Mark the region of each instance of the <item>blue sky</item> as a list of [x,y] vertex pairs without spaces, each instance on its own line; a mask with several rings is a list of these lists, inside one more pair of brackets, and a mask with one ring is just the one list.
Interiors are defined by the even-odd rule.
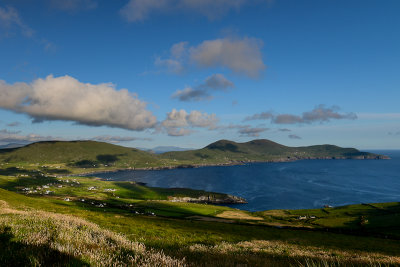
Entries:
[[53,139],[60,140],[88,139],[118,143],[122,145],[148,148],[163,145],[198,148],[220,139],[227,139],[242,142],[258,138],[266,138],[286,145],[297,146],[328,143],[364,149],[400,149],[400,77],[399,73],[400,45],[400,2],[396,0],[377,1],[365,0],[273,0],[129,0],[111,1],[89,0],[0,0],[0,114],[0,144],[19,143]]

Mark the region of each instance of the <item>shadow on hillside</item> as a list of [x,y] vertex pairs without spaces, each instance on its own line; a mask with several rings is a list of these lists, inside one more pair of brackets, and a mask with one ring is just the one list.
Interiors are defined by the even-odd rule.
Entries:
[[69,174],[72,172],[66,169],[52,168],[51,168],[42,168],[42,171],[49,174]]
[[168,196],[183,197],[191,197],[195,198],[206,195],[213,196],[213,198],[220,197],[222,198],[226,196],[223,194],[212,192],[207,192],[203,190],[198,190],[186,188],[170,188],[152,187],[146,186],[146,183],[136,182],[114,182],[114,184],[127,190],[126,194],[119,194],[120,197],[129,198],[133,198],[147,200],[166,200]]
[[24,174],[29,175],[37,174],[37,172],[29,170],[17,168],[15,167],[9,167],[5,169],[0,169],[0,175],[9,176],[16,176],[20,174]]
[[85,168],[98,168],[98,163],[97,161],[87,160],[80,160],[80,161],[69,164],[68,165],[72,167]]
[[7,148],[5,149],[0,149],[0,154],[6,154],[14,151],[20,149],[18,148]]
[[[35,176],[39,175],[39,171],[35,170],[31,170],[14,167],[9,167],[4,169],[0,169],[0,175],[9,176],[27,175],[31,176]],[[68,169],[50,168],[42,167],[41,170],[42,171],[49,174],[69,174],[71,173]]]
[[53,177],[40,177],[42,176],[37,177],[33,176],[34,177],[20,177],[7,182],[2,185],[1,188],[12,191],[18,191],[26,187],[31,187],[42,186],[48,184],[59,184],[57,178]]
[[116,163],[120,159],[119,156],[124,156],[125,154],[101,154],[96,156],[96,160],[92,160],[86,159],[75,162],[69,164],[67,165],[71,167],[86,168],[98,168],[100,164],[101,165],[112,165]]
[[196,152],[198,153],[193,154],[196,156],[203,159],[207,159],[210,158],[210,155],[208,155],[204,153]]
[[120,155],[102,154],[104,155],[99,155],[96,157],[98,161],[99,162],[103,164],[112,164],[119,160],[118,156]]
[[14,238],[10,227],[4,227],[2,230],[0,227],[0,266],[71,266],[88,266],[90,265],[70,255],[63,253],[52,248],[47,245],[30,245],[20,242],[11,240]]
[[121,196],[121,192],[119,195],[124,198],[140,199],[144,200],[146,199],[145,195],[155,192],[149,187],[144,187],[139,184],[135,183],[125,182],[115,182],[115,186],[116,185],[123,188],[127,190],[129,192],[124,192]]
[[222,144],[224,145],[218,144],[212,144],[207,147],[208,149],[217,150],[221,150],[225,152],[226,151],[233,152],[237,152],[235,153],[241,152],[238,146],[233,144],[228,143],[226,144]]

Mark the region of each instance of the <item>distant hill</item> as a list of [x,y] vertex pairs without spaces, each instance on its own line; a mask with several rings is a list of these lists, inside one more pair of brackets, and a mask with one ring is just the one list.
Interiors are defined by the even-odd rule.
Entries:
[[179,152],[168,152],[160,155],[165,158],[185,161],[202,162],[218,162],[241,161],[245,162],[252,161],[283,161],[305,159],[382,159],[388,157],[366,152],[361,152],[354,148],[343,148],[332,145],[319,145],[303,147],[289,147],[264,139],[251,141],[244,143],[238,143],[227,140],[221,140],[211,144],[201,149]]
[[90,141],[48,141],[44,142],[39,142],[31,144],[18,148],[4,149],[0,150],[0,161],[12,163],[22,162],[29,163],[51,164],[58,163],[63,163],[72,166],[89,168],[103,165],[120,167],[137,166],[157,166],[160,164],[159,160],[149,153],[133,148],[129,148],[102,142]]
[[161,154],[167,152],[179,151],[183,151],[194,150],[190,148],[185,148],[173,146],[158,146],[153,148],[150,151],[156,154]]
[[22,147],[28,144],[24,143],[26,144],[14,143],[10,143],[5,145],[0,145],[0,149],[4,149],[13,148]]
[[180,166],[223,164],[233,164],[243,162],[266,161],[286,161],[302,159],[382,159],[387,157],[357,150],[353,148],[343,148],[332,145],[320,145],[304,147],[288,147],[269,140],[255,140],[244,143],[238,143],[227,140],[220,140],[201,149],[184,151],[167,152],[159,155],[133,148],[124,147],[107,143],[92,141],[51,141],[34,143],[18,148],[0,149],[0,162],[38,164],[44,165],[49,164],[61,164],[66,167],[92,169],[127,168],[131,167],[140,168],[164,168]]

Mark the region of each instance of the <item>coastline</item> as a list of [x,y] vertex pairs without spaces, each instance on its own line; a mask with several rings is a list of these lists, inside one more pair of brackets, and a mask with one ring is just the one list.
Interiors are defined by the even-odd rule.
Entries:
[[389,156],[376,154],[378,155],[367,157],[363,156],[353,157],[320,157],[292,158],[283,158],[267,160],[255,160],[239,161],[235,161],[220,163],[189,164],[174,165],[164,166],[142,167],[112,168],[106,170],[98,171],[92,171],[73,174],[63,175],[61,176],[85,176],[99,174],[109,173],[123,171],[157,171],[177,169],[197,168],[208,167],[215,167],[222,166],[220,167],[229,166],[236,166],[255,163],[267,163],[292,162],[304,160],[387,160],[391,159]]

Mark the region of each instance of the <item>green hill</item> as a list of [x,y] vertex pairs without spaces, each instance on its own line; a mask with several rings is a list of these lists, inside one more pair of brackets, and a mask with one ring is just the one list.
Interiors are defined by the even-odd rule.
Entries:
[[387,157],[380,155],[365,152],[361,152],[353,148],[343,148],[332,145],[320,145],[304,147],[290,147],[279,144],[269,140],[262,139],[250,141],[245,143],[238,143],[227,140],[221,140],[211,144],[201,149],[195,150],[175,152],[170,152],[162,154],[163,157],[168,159],[200,163],[217,163],[236,162],[241,161],[245,162],[256,161],[283,161],[305,159],[382,159]]
[[0,162],[15,163],[48,164],[64,164],[77,167],[88,168],[110,166],[118,167],[145,166],[159,166],[160,162],[154,155],[134,148],[129,148],[102,142],[88,141],[49,141],[35,143],[19,148],[0,150]]
[[302,159],[381,159],[387,157],[365,152],[361,152],[353,148],[343,148],[331,145],[321,145],[305,147],[289,147],[267,140],[255,140],[244,143],[238,143],[226,140],[220,140],[201,149],[196,150],[169,152],[158,155],[133,148],[124,147],[107,143],[91,141],[51,141],[34,143],[23,147],[8,149],[0,149],[0,164],[10,167],[24,167],[35,168],[39,166],[48,173],[80,173],[90,171],[98,171],[129,168],[167,168],[183,166],[223,164],[233,164],[242,162],[271,161],[288,161]]

